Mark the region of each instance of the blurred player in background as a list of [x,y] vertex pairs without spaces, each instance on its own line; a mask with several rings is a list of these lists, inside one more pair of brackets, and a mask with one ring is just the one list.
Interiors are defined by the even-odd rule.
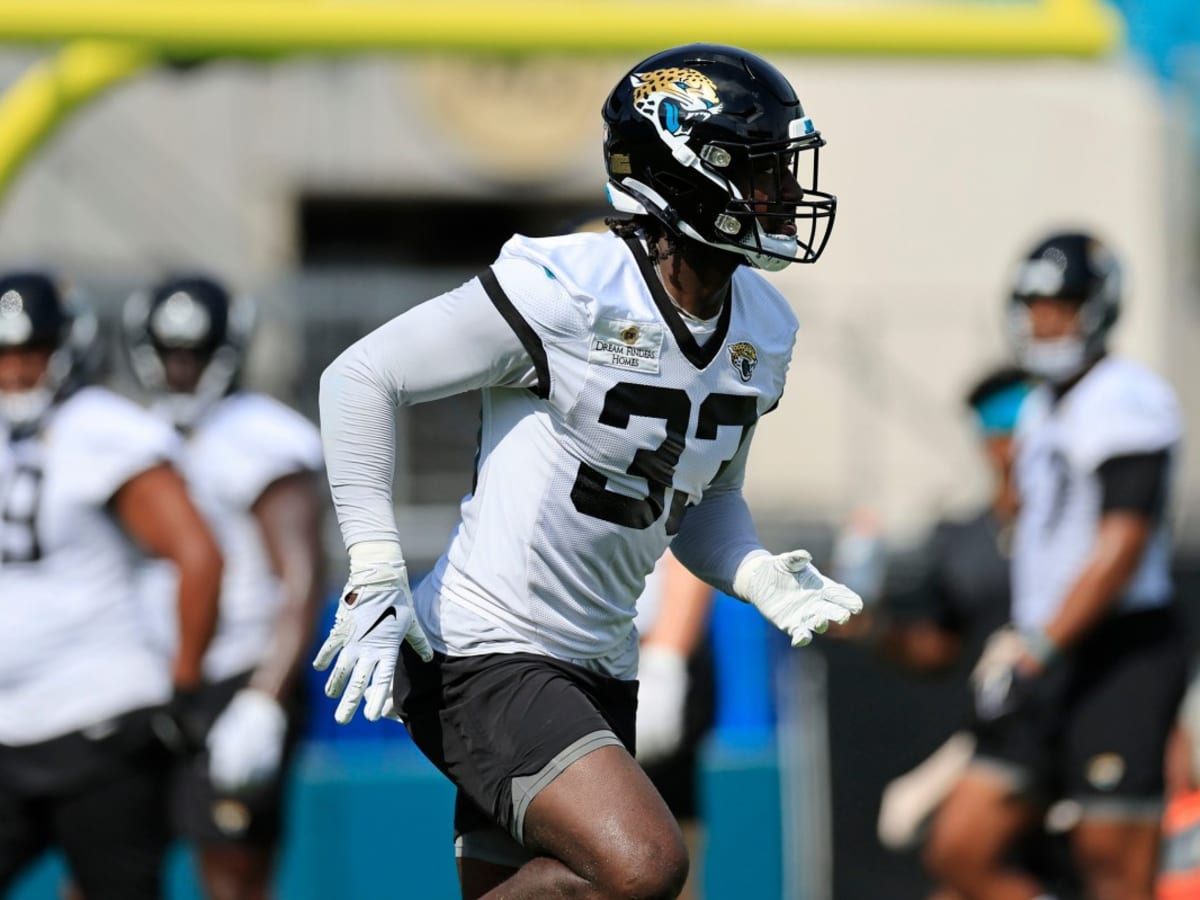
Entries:
[[1088,898],[1146,900],[1152,896],[1163,795],[1163,752],[1185,678],[1185,646],[1172,601],[1166,516],[1174,458],[1183,426],[1172,387],[1140,365],[1106,353],[1107,336],[1119,312],[1120,278],[1117,260],[1099,241],[1085,234],[1064,233],[1049,236],[1026,257],[1017,274],[1010,306],[1011,335],[1019,361],[1043,382],[1025,401],[1016,436],[1016,482],[1020,505],[1014,533],[1012,634],[1003,651],[984,653],[975,699],[976,756],[938,815],[926,856],[933,870],[965,898],[1029,900],[1045,890],[1028,872],[1006,865],[1004,853],[1035,820],[1040,806],[1060,796],[1078,802],[1082,818],[1071,834],[1073,856]]
[[[971,679],[989,638],[1005,627],[1011,615],[1010,558],[1017,498],[1013,477],[1013,434],[1021,405],[1033,384],[1028,374],[1011,365],[988,372],[971,387],[965,398],[991,477],[991,492],[986,504],[969,518],[939,521],[920,548],[894,558],[885,575],[883,545],[873,548],[864,545],[876,533],[869,522],[851,526],[835,548],[833,575],[871,598],[867,612],[842,628],[868,642],[890,662],[919,675],[941,675],[941,684],[958,686],[958,692],[932,691],[937,703],[951,705],[944,743],[919,766],[891,781],[882,793],[877,831],[882,845],[899,852],[919,847],[940,804],[966,772],[976,744],[970,728],[972,701]],[[1071,880],[1062,863],[1058,840],[1034,827],[1016,850],[1021,862],[1058,887]],[[960,896],[943,886],[931,895],[941,900]]]
[[[238,380],[254,316],[246,297],[236,297],[212,277],[193,275],[169,278],[129,298],[124,313],[125,338],[133,372],[153,400],[151,409],[183,436],[179,464],[192,496],[216,535],[226,560],[216,634],[203,661],[203,682],[195,699],[190,746],[178,762],[172,779],[170,803],[174,832],[196,844],[207,895],[218,900],[267,897],[281,831],[286,766],[298,726],[298,672],[309,648],[322,594],[322,556],[319,539],[321,451],[317,428],[275,399],[239,388]],[[146,600],[161,607],[174,573],[160,566],[145,583]]]
[[1020,369],[1008,367],[987,372],[970,390],[965,399],[992,479],[989,501],[969,518],[939,521],[916,552],[898,556],[884,571],[884,548],[872,521],[853,523],[834,548],[833,574],[868,599],[868,611],[839,630],[867,641],[892,663],[919,674],[941,674],[961,685],[959,727],[946,733],[947,742],[927,762],[891,783],[883,796],[878,830],[883,844],[897,850],[915,845],[934,810],[964,770],[973,748],[973,738],[967,733],[970,705],[969,676],[989,635],[1008,622],[1010,611],[1009,560],[1016,500],[1012,479],[1012,435],[1018,411],[1032,383]]
[[[87,385],[84,364],[95,336],[95,318],[74,311],[53,279],[37,271],[0,275],[0,697],[0,894],[23,867],[52,845],[60,848],[87,900],[132,900],[161,897],[161,863],[168,836],[163,810],[167,758],[153,731],[161,708],[182,713],[171,692],[183,699],[201,683],[201,660],[215,628],[221,561],[218,548],[169,461],[178,450],[178,439],[169,427],[105,388]],[[147,646],[135,593],[136,544],[172,563],[180,573],[177,590],[169,597],[182,635],[171,663]]]
[[[464,897],[676,897],[685,883],[689,860],[679,827],[634,757],[638,650],[633,608],[647,575],[667,548],[706,582],[752,603],[798,645],[862,608],[858,596],[818,573],[804,550],[773,556],[759,544],[741,489],[753,425],[779,401],[797,325],[787,302],[752,267],[769,270],[819,258],[837,202],[814,182],[820,137],[786,79],[766,61],[737,48],[696,44],[656,54],[623,76],[603,107],[609,197],[629,217],[610,234],[510,239],[494,266],[460,288],[418,306],[354,344],[322,377],[321,412],[330,483],[352,570],[333,628],[315,663],[321,669],[335,663],[325,692],[341,698],[334,718],[346,723],[364,698],[369,720],[397,709],[418,746],[458,787],[455,822]],[[483,387],[477,478],[447,553],[411,596],[392,505],[395,407]]]
[[702,880],[703,825],[699,799],[699,747],[716,720],[716,680],[713,650],[708,629],[713,597],[713,588],[690,573],[668,550],[645,581],[647,586],[638,600],[635,624],[640,635],[639,680],[637,716],[637,758],[681,826],[692,863],[681,899],[697,897]]

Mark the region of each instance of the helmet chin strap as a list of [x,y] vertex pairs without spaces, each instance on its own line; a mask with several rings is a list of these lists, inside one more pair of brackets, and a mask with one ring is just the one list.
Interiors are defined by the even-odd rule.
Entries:
[[[781,271],[793,262],[798,244],[794,236],[776,235],[765,232],[760,224],[756,221],[757,244],[749,234],[739,242],[714,242],[703,237],[687,222],[678,219],[675,226],[680,233],[693,240],[722,251],[736,253],[746,258],[753,267],[764,271],[775,272]],[[632,179],[626,178],[629,190],[624,186],[609,182],[605,187],[610,204],[619,212],[631,215],[654,215],[654,208],[665,215],[669,206],[665,200],[652,189]],[[760,247],[771,252],[761,252]]]
[[[691,238],[713,248],[738,254],[744,257],[754,268],[770,272],[777,272],[786,268],[793,262],[797,244],[795,238],[771,235],[763,231],[760,224],[756,223],[755,227],[758,233],[758,245],[751,244],[751,236],[744,237],[741,242],[720,243],[707,240],[701,236],[686,222],[680,221],[678,225],[680,231]],[[782,258],[772,255],[774,253],[789,254],[789,258]],[[760,251],[760,246],[773,252],[765,253]]]
[[765,232],[760,224],[756,222],[755,226],[760,246],[771,251],[770,255],[748,247],[741,251],[755,268],[771,272],[779,272],[793,263],[798,244],[795,236],[776,235]]

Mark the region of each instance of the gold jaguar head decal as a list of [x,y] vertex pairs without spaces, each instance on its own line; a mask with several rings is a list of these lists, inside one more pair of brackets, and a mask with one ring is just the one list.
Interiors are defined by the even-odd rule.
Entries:
[[630,75],[634,90],[634,105],[638,112],[656,123],[664,139],[671,143],[677,143],[686,139],[694,122],[705,119],[721,110],[721,104],[715,83],[699,71],[687,68],[668,68]]
[[752,377],[758,361],[758,356],[756,348],[748,342],[738,342],[731,345],[728,349],[730,362],[743,382],[749,382]]

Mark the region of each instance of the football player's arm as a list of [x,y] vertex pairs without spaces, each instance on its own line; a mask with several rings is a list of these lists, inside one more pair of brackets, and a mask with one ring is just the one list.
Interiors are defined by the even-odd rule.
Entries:
[[733,582],[739,565],[752,553],[765,551],[759,539],[751,514],[742,494],[746,463],[753,434],[752,427],[735,455],[709,487],[699,504],[687,510],[680,528],[671,545],[671,551],[677,560],[698,578],[726,594],[734,595]]
[[498,311],[477,278],[462,287],[412,308],[353,344],[323,372],[320,387],[320,420],[328,477],[340,527],[347,547],[366,540],[398,543],[391,492],[394,465],[396,408],[453,395],[486,386],[532,383],[534,366],[520,339]]
[[218,546],[203,519],[192,503],[182,480],[172,467],[164,463],[146,470],[129,479],[113,496],[112,507],[117,518],[128,533],[150,553],[173,563],[178,573],[179,644],[173,667],[173,679],[177,690],[191,691],[201,682],[201,662],[216,628],[223,561]]
[[404,557],[395,523],[391,488],[394,467],[396,407],[444,397],[486,386],[532,386],[540,381],[535,364],[520,337],[498,309],[480,278],[407,311],[351,346],[322,374],[319,406],[327,472],[338,523],[349,554],[349,575],[333,626],[312,664],[320,671],[333,666],[325,687],[327,697],[341,697],[334,720],[347,724],[365,697],[365,715],[370,721],[391,714],[391,683],[401,642],[406,640],[424,660],[434,653],[414,612]]
[[692,574],[669,551],[665,557],[659,584],[660,600],[654,624],[642,639],[639,659],[637,725],[637,758],[645,764],[663,759],[678,749],[684,737],[689,680],[688,659],[699,644],[705,631],[713,598],[712,588]]
[[320,505],[313,473],[305,470],[278,477],[264,489],[250,508],[263,539],[272,570],[280,581],[281,601],[268,649],[245,688],[239,690],[214,723],[207,736],[210,778],[221,790],[238,791],[274,777],[282,763],[288,726],[286,706],[304,655],[311,642],[320,607],[322,556],[320,544]]
[[1162,514],[1170,462],[1169,453],[1164,451],[1118,457],[1107,460],[1099,466],[1098,473],[1101,485],[1101,515],[1088,559],[1052,620],[1044,627],[1044,637],[1049,643],[1050,654],[1072,647],[1109,611],[1135,572],[1158,519]]
[[661,601],[654,625],[642,639],[643,650],[653,647],[674,653],[686,659],[698,645],[706,627],[713,596],[711,587],[691,573],[668,551],[664,567],[661,588]]
[[251,511],[259,527],[273,572],[279,580],[282,595],[270,647],[249,682],[250,688],[263,692],[278,702],[284,702],[291,692],[305,654],[310,646],[321,609],[321,591],[324,572],[320,535],[321,506],[315,475],[310,472],[297,472],[277,479],[266,488],[253,504]]
[[812,564],[810,554],[802,549],[772,555],[760,542],[742,491],[746,460],[752,435],[748,433],[736,455],[709,487],[700,503],[688,511],[671,547],[676,556],[696,576],[724,592],[754,605],[770,622],[788,634],[794,646],[807,645],[815,633],[823,633],[831,623],[845,623],[851,615],[862,611],[862,600],[854,592],[821,574]]

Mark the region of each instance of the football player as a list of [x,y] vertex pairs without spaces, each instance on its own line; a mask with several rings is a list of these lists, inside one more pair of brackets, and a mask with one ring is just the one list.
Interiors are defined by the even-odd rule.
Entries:
[[[53,844],[62,849],[75,880],[87,898],[159,898],[167,830],[162,812],[167,758],[154,734],[160,708],[181,711],[171,692],[184,699],[201,681],[201,660],[215,627],[221,561],[218,548],[169,461],[178,449],[173,430],[104,387],[86,384],[85,360],[95,333],[95,318],[75,311],[51,276],[33,271],[5,273],[0,278],[0,684],[0,894],[25,865]],[[133,581],[137,554],[131,541],[172,562],[181,575],[173,600],[181,636],[171,665],[146,645]]]
[[[172,779],[170,805],[174,833],[195,843],[208,896],[217,900],[267,897],[281,827],[285,768],[297,726],[298,671],[312,639],[322,588],[322,556],[319,539],[320,502],[317,473],[323,468],[316,426],[273,398],[239,388],[238,378],[254,318],[248,298],[233,295],[218,281],[199,274],[167,278],[128,299],[124,313],[124,331],[132,370],[153,400],[152,409],[183,436],[179,465],[193,498],[216,535],[225,559],[218,628],[203,662],[203,682],[194,707],[198,746],[179,759]],[[160,604],[170,593],[171,571],[160,571],[145,584],[147,601]]]
[[1185,683],[1185,647],[1172,601],[1166,512],[1182,424],[1174,390],[1158,376],[1129,360],[1107,353],[1108,336],[1120,309],[1120,274],[1117,259],[1105,245],[1086,233],[1057,233],[1033,247],[1018,269],[1009,306],[1011,339],[1020,363],[1043,382],[1025,400],[1017,426],[1015,476],[1019,499],[1012,555],[1012,625],[1019,638],[1004,652],[986,651],[976,678],[975,715],[977,746],[973,764],[941,809],[928,848],[928,860],[936,873],[965,897],[1031,899],[1044,889],[1029,873],[1007,867],[1004,853],[1035,818],[1040,805],[1060,797],[1076,801],[1082,815],[1069,840],[1087,897],[1147,900],[1152,897],[1163,789],[1164,748]]
[[[816,185],[816,158],[823,141],[785,77],[763,59],[737,48],[693,44],[653,55],[622,77],[603,105],[608,195],[625,220],[611,233],[509,239],[493,266],[458,289],[419,305],[352,345],[323,373],[320,408],[329,479],[352,569],[334,626],[314,664],[333,666],[325,693],[340,698],[334,718],[346,723],[363,699],[368,720],[398,711],[418,747],[459,787],[455,816],[463,896],[676,896],[687,876],[688,860],[680,828],[634,758],[638,645],[633,618],[645,577],[669,545],[684,565],[709,583],[754,605],[798,645],[862,608],[858,596],[818,573],[804,550],[774,555],[760,545],[741,490],[754,424],[780,400],[797,324],[785,299],[757,272],[817,260],[826,242],[837,201]],[[414,594],[410,592],[391,498],[395,407],[482,387],[482,418],[475,481],[449,548]]]

